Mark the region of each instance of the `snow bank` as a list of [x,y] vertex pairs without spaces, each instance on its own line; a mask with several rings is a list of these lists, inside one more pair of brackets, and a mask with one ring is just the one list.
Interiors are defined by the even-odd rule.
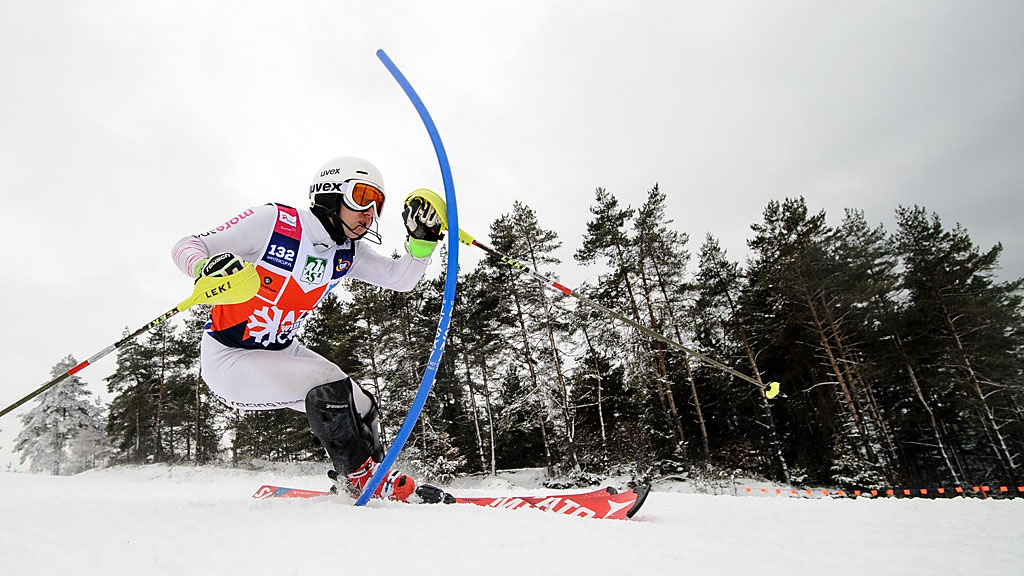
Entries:
[[[295,465],[245,469],[174,467],[156,465],[93,471],[69,478],[0,472],[0,565],[5,575],[70,573],[79,576],[122,574],[288,575],[369,573],[526,575],[731,574],[839,575],[894,574],[1019,574],[1024,572],[1024,500],[872,500],[713,496],[689,493],[677,487],[656,490],[633,521],[606,521],[559,516],[532,510],[495,510],[466,505],[436,506],[374,502],[365,508],[352,507],[346,499],[253,501],[251,494],[264,482],[321,490],[328,485],[320,467]],[[488,478],[461,478],[450,489],[460,495],[555,492],[541,488],[537,471],[521,471]]]

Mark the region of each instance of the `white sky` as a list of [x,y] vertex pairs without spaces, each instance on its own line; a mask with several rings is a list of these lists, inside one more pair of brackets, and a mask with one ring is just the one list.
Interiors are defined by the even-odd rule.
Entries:
[[[440,130],[452,164],[462,229],[486,239],[489,225],[518,199],[535,209],[542,226],[557,231],[565,243],[559,275],[571,287],[596,277],[571,260],[587,221],[595,187],[605,187],[636,207],[656,181],[669,196],[669,212],[695,252],[707,232],[719,238],[735,260],[745,256],[745,241],[769,200],[802,195],[836,225],[845,206],[859,208],[891,230],[896,205],[920,204],[938,213],[949,227],[960,221],[983,249],[1003,242],[1003,279],[1024,277],[1024,237],[1020,225],[1024,171],[1024,4],[1015,1],[837,2],[524,1],[498,6],[488,2],[203,1],[0,1],[0,230],[6,246],[0,295],[7,327],[0,335],[0,405],[6,406],[46,382],[52,365],[71,352],[81,361],[172,307],[190,292],[191,282],[170,263],[170,247],[182,236],[207,230],[252,205],[275,201],[305,206],[310,177],[323,162],[340,155],[366,156],[382,170],[390,197],[381,226],[386,252],[399,248],[403,233],[396,208],[406,193],[421,186],[443,191],[433,150],[415,110],[373,53],[383,47],[421,95]],[[113,367],[112,357],[80,374],[99,391]],[[0,422],[0,461],[11,449],[5,439],[21,425],[11,414]],[[479,255],[464,247],[464,267],[475,265]]]

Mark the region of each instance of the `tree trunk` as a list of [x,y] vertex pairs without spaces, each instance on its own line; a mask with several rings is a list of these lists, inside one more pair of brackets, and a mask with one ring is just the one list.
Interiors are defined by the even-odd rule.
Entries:
[[[565,422],[566,439],[568,446],[568,451],[574,465],[578,469],[580,465],[576,448],[575,431],[575,408],[570,401],[569,390],[564,378],[558,350],[553,333],[551,307],[548,295],[544,285],[538,281],[537,285],[538,291],[545,308],[545,328],[552,357],[556,371],[556,377],[561,398],[561,408],[562,416]],[[527,247],[534,270],[540,270],[532,242],[527,242]]]
[[900,337],[896,334],[895,338],[896,344],[908,373],[909,378],[917,397],[928,415],[933,431],[936,442],[944,462],[951,475],[954,482],[958,486],[962,484],[960,477],[951,462],[937,422],[933,411],[926,399],[921,388],[915,372],[905,351]]
[[490,441],[490,465],[491,475],[496,475],[496,448],[495,429],[490,398],[489,386],[487,378],[487,372],[488,368],[485,356],[481,355],[480,357],[484,386],[484,395],[486,411],[488,422]]
[[[655,343],[651,345],[657,348],[656,355],[657,359],[658,379],[665,390],[666,399],[670,413],[670,421],[674,428],[677,436],[680,440],[678,447],[683,459],[687,459],[687,449],[685,441],[685,434],[681,418],[675,402],[670,379],[668,374],[664,343],[659,342]],[[646,274],[643,250],[641,245],[640,263],[638,267],[647,310],[650,328],[657,332],[661,332],[653,308],[651,294]]]
[[[702,443],[705,457],[710,457],[709,442],[706,425],[700,400],[696,387],[688,356],[683,356],[682,358],[691,390],[691,394],[702,435]],[[677,342],[682,343],[682,336],[680,328],[674,314],[667,286],[659,266],[652,260],[654,271],[673,330]],[[653,323],[653,309],[651,315]]]
[[195,448],[195,455],[194,464],[198,466],[201,459],[201,444],[200,440],[201,428],[201,390],[199,387],[203,385],[201,377],[202,371],[200,365],[199,375],[195,384],[195,393],[196,405],[194,426]]
[[993,412],[982,392],[977,374],[974,370],[949,311],[945,304],[939,300],[947,328],[954,341],[959,355],[963,363],[963,368],[966,374],[969,385],[977,401],[986,426],[994,436],[992,444],[992,448],[1012,480],[1017,483],[1018,477],[1017,468],[1005,438],[1001,432],[997,423]]
[[[655,388],[667,421],[671,424],[677,447],[682,453],[685,459],[685,440],[672,393],[670,388],[662,385],[667,379],[655,368]],[[618,262],[618,268],[623,271],[623,277],[626,287],[633,319],[638,324],[643,325],[635,295],[627,270],[626,261],[622,246],[616,241],[614,245]],[[638,334],[648,355],[653,359],[654,353],[650,340]]]
[[142,432],[141,427],[141,408],[137,406],[136,409],[136,444],[135,442],[136,457],[141,459],[141,436]]
[[[762,410],[767,420],[770,437],[769,442],[777,459],[785,482],[790,484],[791,480],[789,468],[784,456],[781,439],[779,438],[770,404],[765,394],[758,394]],[[765,388],[761,373],[756,362],[756,357],[745,329],[739,319],[739,310],[731,295],[726,287],[724,294],[729,305],[731,315],[755,379],[764,390]]]
[[[516,291],[513,288],[511,291],[516,310],[518,320],[523,341],[525,360],[529,370],[532,386],[535,396],[539,393],[540,388],[536,372],[533,365],[532,352],[529,342],[529,337],[522,308]],[[554,475],[554,466],[544,424],[545,423],[543,398],[537,398],[541,409],[537,414],[540,419],[542,439],[544,447],[547,469],[549,477]]]
[[584,337],[594,362],[597,397],[597,405],[601,438],[603,463],[607,466],[608,460],[607,436],[603,410],[602,387],[603,381],[596,351],[589,336],[585,323],[582,326]]
[[860,443],[867,457],[873,462],[877,461],[852,393],[833,352],[832,347],[825,332],[818,311],[805,285],[803,291],[806,305],[811,313],[815,329],[818,336],[824,353],[845,401],[846,407],[852,418],[855,427],[860,437]]
[[[837,322],[823,293],[819,295],[823,313],[829,329],[831,339],[835,344],[835,348],[838,354],[837,360],[848,383],[856,406],[862,417],[867,412],[868,418],[864,418],[865,442],[870,454],[874,453],[870,443],[880,434],[888,447],[885,470],[886,476],[893,481],[892,471],[897,460],[894,444],[888,434],[884,421],[881,417],[873,400],[873,395],[870,385],[860,376],[860,372],[857,368],[858,362],[850,356],[840,329],[841,321]],[[877,459],[879,454],[874,454]],[[879,458],[879,464],[883,460]]]
[[468,352],[465,345],[463,345],[463,359],[467,384],[469,392],[469,407],[472,418],[482,471],[487,471],[486,458],[479,420],[476,406],[475,395]]
[[163,395],[165,379],[165,367],[166,363],[165,350],[161,350],[161,359],[160,374],[158,382],[157,404],[154,425],[154,440],[155,444],[154,449],[157,461],[164,461],[162,446],[162,427]]

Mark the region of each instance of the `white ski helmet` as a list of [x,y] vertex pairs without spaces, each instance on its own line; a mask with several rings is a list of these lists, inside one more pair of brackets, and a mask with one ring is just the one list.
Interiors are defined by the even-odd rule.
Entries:
[[[312,213],[319,219],[333,240],[340,245],[346,241],[346,229],[352,230],[340,217],[340,211],[342,204],[354,211],[361,211],[373,208],[374,224],[382,212],[385,196],[381,174],[374,165],[366,160],[355,157],[340,157],[327,162],[314,174],[309,193]],[[380,243],[380,234],[374,229],[367,228],[356,239],[366,237],[374,243]]]
[[383,204],[384,188],[382,176],[376,167],[367,160],[356,157],[340,157],[327,162],[314,174],[309,193],[311,205],[320,205],[328,208],[335,212],[339,210],[343,200],[350,209],[357,210],[363,210],[369,207],[353,200],[351,187],[343,187],[344,183],[354,180],[370,184],[380,192],[381,198],[377,203],[376,216],[379,217]]

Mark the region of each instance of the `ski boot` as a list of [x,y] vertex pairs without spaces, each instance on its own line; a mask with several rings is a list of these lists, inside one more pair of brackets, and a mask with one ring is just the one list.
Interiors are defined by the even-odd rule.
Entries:
[[[372,498],[395,500],[411,503],[442,503],[450,504],[455,502],[455,498],[438,487],[428,484],[417,484],[414,479],[397,471],[391,470],[375,491]],[[347,475],[344,481],[339,480],[339,474],[334,470],[329,471],[328,475],[335,483],[331,489],[331,493],[337,493],[342,489],[354,498],[358,498],[362,493],[364,488],[380,465],[370,458],[353,472]]]
[[[358,498],[362,493],[364,488],[380,465],[369,458],[362,465],[342,479],[336,470],[329,471],[328,475],[335,483],[331,490],[332,494],[343,490],[354,498]],[[415,481],[410,477],[397,471],[391,470],[377,488],[371,497],[375,498],[408,502],[410,497],[414,494],[416,487]]]
[[420,484],[416,486],[415,495],[421,503],[434,504],[441,503],[448,504],[452,504],[456,502],[456,498],[452,495],[437,487],[430,484]]

